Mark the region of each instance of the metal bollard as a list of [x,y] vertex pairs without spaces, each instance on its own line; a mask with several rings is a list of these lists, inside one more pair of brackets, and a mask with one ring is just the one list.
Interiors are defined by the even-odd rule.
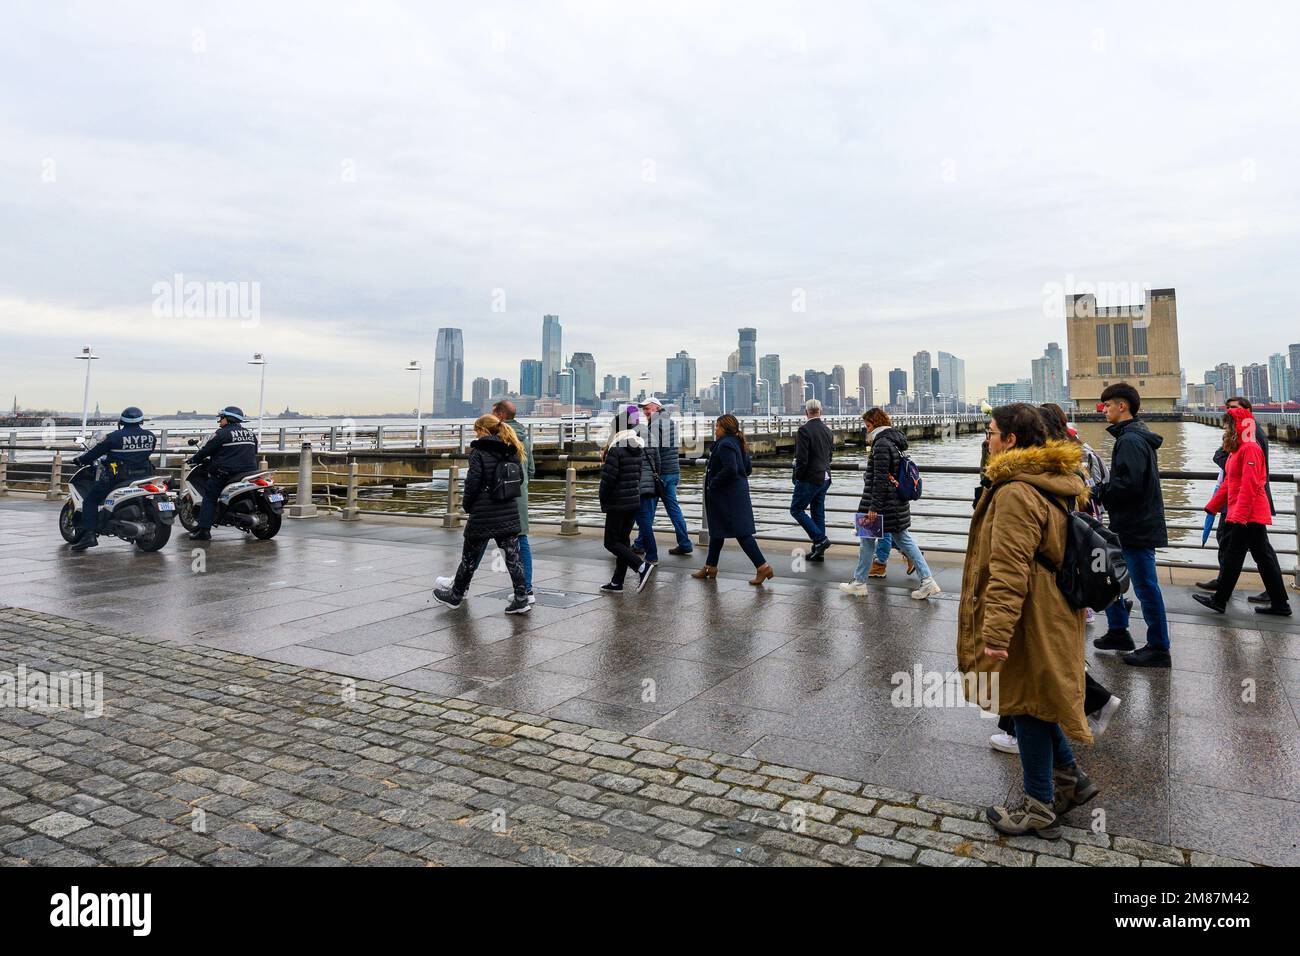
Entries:
[[287,510],[290,517],[313,517],[317,515],[317,509],[312,500],[312,467],[311,442],[303,442],[301,448],[297,489],[295,497],[295,503]]
[[358,468],[357,462],[353,459],[349,459],[347,466],[347,485],[345,505],[340,514],[340,519],[346,521],[359,520],[360,514],[357,502]]
[[0,496],[4,496],[8,494],[7,485],[7,462],[4,458],[0,457]]
[[56,452],[51,465],[51,471],[50,486],[46,494],[46,500],[59,500],[62,496],[60,489],[62,468],[62,459],[61,452]]
[[571,463],[566,470],[565,483],[564,517],[561,523],[559,534],[564,535],[578,535],[580,531],[577,518],[576,501],[576,492],[577,474],[576,469]]
[[457,484],[459,473],[459,467],[453,464],[448,468],[447,489],[447,508],[443,520],[443,527],[452,529],[460,527],[459,499]]

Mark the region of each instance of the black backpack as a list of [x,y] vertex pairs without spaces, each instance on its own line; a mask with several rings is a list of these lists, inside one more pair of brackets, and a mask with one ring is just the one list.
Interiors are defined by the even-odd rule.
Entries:
[[1058,498],[1036,488],[1045,498],[1063,510],[1067,517],[1067,533],[1063,560],[1059,569],[1040,553],[1035,555],[1037,561],[1055,575],[1058,586],[1071,606],[1076,609],[1089,608],[1101,612],[1129,589],[1129,573],[1118,536],[1091,515],[1070,509]]
[[489,498],[495,502],[506,502],[520,497],[523,483],[523,468],[517,460],[511,459],[503,459],[497,462],[492,485],[489,489]]

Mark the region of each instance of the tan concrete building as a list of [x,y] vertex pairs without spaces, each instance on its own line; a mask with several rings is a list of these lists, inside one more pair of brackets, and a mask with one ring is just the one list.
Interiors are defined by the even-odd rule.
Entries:
[[1082,411],[1092,410],[1105,386],[1126,381],[1142,395],[1142,410],[1172,410],[1181,397],[1181,379],[1175,289],[1148,290],[1143,304],[1098,307],[1094,294],[1068,295],[1065,300],[1069,358],[1069,379],[1070,397]]

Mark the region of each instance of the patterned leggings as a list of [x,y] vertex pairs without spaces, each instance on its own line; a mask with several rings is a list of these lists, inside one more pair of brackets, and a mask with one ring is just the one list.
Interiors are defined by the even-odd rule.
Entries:
[[483,557],[488,543],[494,540],[504,555],[506,568],[510,575],[515,596],[521,598],[526,596],[526,584],[517,535],[491,537],[470,537],[464,537],[462,557],[455,576],[452,590],[459,598],[464,596]]

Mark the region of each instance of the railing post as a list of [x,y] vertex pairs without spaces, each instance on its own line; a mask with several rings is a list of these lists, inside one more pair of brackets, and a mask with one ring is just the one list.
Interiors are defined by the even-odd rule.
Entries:
[[465,450],[465,426],[462,422],[458,427],[457,449],[462,455]]
[[590,420],[588,419],[584,421],[584,443],[590,443]]
[[329,433],[329,449],[331,452],[337,449],[338,426],[330,426]]
[[427,449],[428,426],[423,424],[419,426],[419,447],[423,450]]
[[317,515],[317,509],[312,500],[312,465],[311,442],[302,442],[295,502],[288,510],[289,517],[313,517]]
[[7,485],[7,462],[5,458],[0,457],[0,496],[4,496],[8,494]]
[[278,449],[282,451],[286,450],[286,427],[282,427],[278,429]]
[[345,505],[340,515],[340,519],[346,521],[360,520],[359,509],[357,505],[358,467],[356,459],[349,459],[347,465],[347,484]]
[[447,508],[443,520],[443,528],[453,529],[460,526],[459,499],[457,483],[459,474],[459,469],[457,465],[453,464],[448,467],[447,488]]
[[62,467],[62,457],[61,452],[56,452],[52,461],[51,470],[50,486],[46,494],[46,500],[54,501],[62,497],[60,490]]
[[1293,519],[1296,529],[1295,535],[1297,548],[1295,571],[1293,586],[1296,590],[1300,590],[1300,474],[1296,474],[1296,491],[1293,499],[1294,503],[1293,509],[1295,513]]
[[565,481],[564,517],[561,523],[559,534],[564,535],[576,535],[580,533],[577,517],[576,489],[577,477],[576,469],[571,462],[566,470]]
[[159,454],[159,470],[165,470],[168,466],[168,457],[167,453],[168,447],[168,429],[161,429],[159,433],[159,440],[157,450]]
[[12,464],[16,462],[16,456],[17,436],[16,431],[11,430],[8,437],[7,461]]
[[526,427],[527,444],[530,448],[534,447],[533,434],[533,424],[529,423]]
[[376,451],[383,451],[384,431],[384,425],[376,425],[375,446]]
[[703,547],[707,547],[710,542],[710,536],[707,509],[707,495],[702,482],[701,493],[701,518],[699,531],[697,537],[698,544]]

